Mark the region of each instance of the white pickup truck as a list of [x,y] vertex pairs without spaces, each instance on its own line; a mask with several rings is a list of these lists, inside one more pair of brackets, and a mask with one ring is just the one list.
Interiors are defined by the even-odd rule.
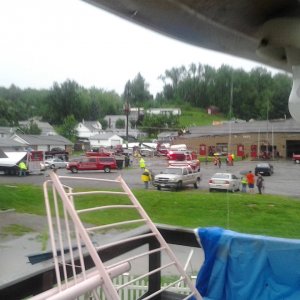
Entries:
[[183,188],[185,186],[192,184],[194,185],[194,188],[198,188],[198,185],[201,179],[202,174],[198,171],[194,171],[190,166],[180,167],[172,167],[172,166],[165,169],[159,174],[154,177],[154,180],[153,185],[159,190],[162,188],[166,188],[174,190]]

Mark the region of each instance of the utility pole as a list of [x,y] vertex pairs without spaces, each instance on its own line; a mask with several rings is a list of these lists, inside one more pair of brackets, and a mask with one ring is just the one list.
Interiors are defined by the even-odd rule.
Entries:
[[125,102],[123,107],[126,118],[126,147],[128,150],[128,132],[130,108],[129,100],[130,92],[130,83],[129,81],[126,85],[125,90],[124,97],[125,95]]

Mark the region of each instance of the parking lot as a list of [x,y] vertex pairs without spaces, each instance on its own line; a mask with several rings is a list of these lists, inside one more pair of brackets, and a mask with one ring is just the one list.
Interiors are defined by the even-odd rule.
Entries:
[[[0,276],[0,285],[13,280],[19,276],[23,276],[36,270],[42,266],[36,265],[32,266],[27,263],[27,259],[24,255],[40,252],[41,245],[35,237],[37,233],[32,233],[23,237],[15,238],[11,238],[1,242],[0,249],[2,255],[0,261],[3,271],[3,277]],[[274,175],[265,177],[266,193],[282,195],[300,196],[300,188],[299,181],[300,165],[297,165],[290,161],[277,161],[272,163],[274,167]],[[132,167],[111,172],[112,173],[96,172],[81,172],[74,174],[64,169],[60,169],[57,171],[59,175],[68,175],[72,177],[87,177],[113,179],[120,175],[124,178],[130,188],[143,188],[144,186],[140,179],[141,171],[138,165],[138,161],[135,161]],[[241,171],[253,171],[257,162],[253,161],[242,161],[234,164],[234,166],[226,166],[224,163],[220,169],[211,163],[201,165],[202,180],[198,189],[202,191],[208,191],[208,179],[216,172],[231,172],[239,176]],[[17,214],[12,211],[2,215],[0,225],[5,226],[9,224],[21,224],[33,228],[38,227],[37,231],[43,231],[47,230],[47,225],[45,217],[37,216],[33,216],[29,214]],[[49,179],[47,172],[41,175],[32,175],[24,177],[0,175],[0,183],[9,185],[22,184],[20,183],[42,185],[44,181]],[[146,158],[147,167],[156,174],[160,172],[163,168],[167,166],[167,161],[164,157]],[[194,249],[196,251],[190,264],[191,270],[198,270],[203,260],[202,249]],[[184,265],[189,254],[190,248],[181,247],[180,249],[173,249],[180,260]],[[72,182],[71,186],[75,185],[79,186],[83,184],[80,180]],[[94,189],[98,183],[91,181],[87,184]],[[179,197],[184,197],[184,192],[174,194]],[[85,181],[84,186],[88,186]],[[193,189],[192,185],[189,189]],[[14,257],[13,261],[10,257]],[[154,189],[154,187],[149,188]]]
[[[295,164],[291,161],[275,161],[270,162],[274,167],[274,174],[271,176],[265,176],[265,193],[272,194],[296,196],[300,196],[300,187],[299,183],[300,165]],[[91,171],[80,172],[77,174],[73,174],[64,169],[58,169],[58,175],[81,176],[98,178],[115,179],[120,174],[131,188],[143,188],[143,185],[140,179],[141,171],[136,160],[130,168],[113,171],[111,173],[107,173]],[[208,180],[215,172],[231,172],[240,177],[240,171],[254,171],[255,165],[259,162],[255,161],[240,161],[231,166],[222,165],[220,169],[211,163],[202,163],[201,166],[202,180],[199,186],[199,190],[208,190]],[[26,177],[10,176],[0,175],[0,183],[5,184],[17,184],[21,183],[41,185],[44,181],[48,179],[47,174],[48,171],[41,175],[31,175]],[[167,166],[167,160],[163,157],[155,157],[153,158],[146,158],[146,165],[154,174],[158,174],[163,168]],[[95,182],[90,182],[88,186],[95,186]],[[81,185],[80,181],[76,181],[75,185]]]

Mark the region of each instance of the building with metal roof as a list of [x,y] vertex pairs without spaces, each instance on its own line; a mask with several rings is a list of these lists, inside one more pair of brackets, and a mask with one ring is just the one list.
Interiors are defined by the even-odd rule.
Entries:
[[292,119],[284,119],[282,120],[256,121],[244,122],[238,122],[232,121],[218,125],[195,127],[189,128],[189,133],[181,136],[176,139],[174,143],[179,144],[183,143],[201,155],[207,156],[217,152],[220,153],[233,153],[238,156],[255,158],[260,157],[270,157],[274,158],[278,157],[287,158],[292,157],[293,153],[300,153],[300,124]]

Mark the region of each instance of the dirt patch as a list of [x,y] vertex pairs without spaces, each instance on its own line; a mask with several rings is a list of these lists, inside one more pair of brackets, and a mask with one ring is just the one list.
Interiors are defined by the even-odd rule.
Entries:
[[19,237],[12,234],[9,234],[5,233],[5,228],[12,225],[17,225],[27,227],[38,233],[43,234],[45,231],[48,232],[48,227],[47,220],[46,216],[41,216],[25,213],[19,213],[12,211],[2,211],[0,217],[0,231],[1,241],[5,240],[5,241],[13,239],[17,239],[15,238]]

